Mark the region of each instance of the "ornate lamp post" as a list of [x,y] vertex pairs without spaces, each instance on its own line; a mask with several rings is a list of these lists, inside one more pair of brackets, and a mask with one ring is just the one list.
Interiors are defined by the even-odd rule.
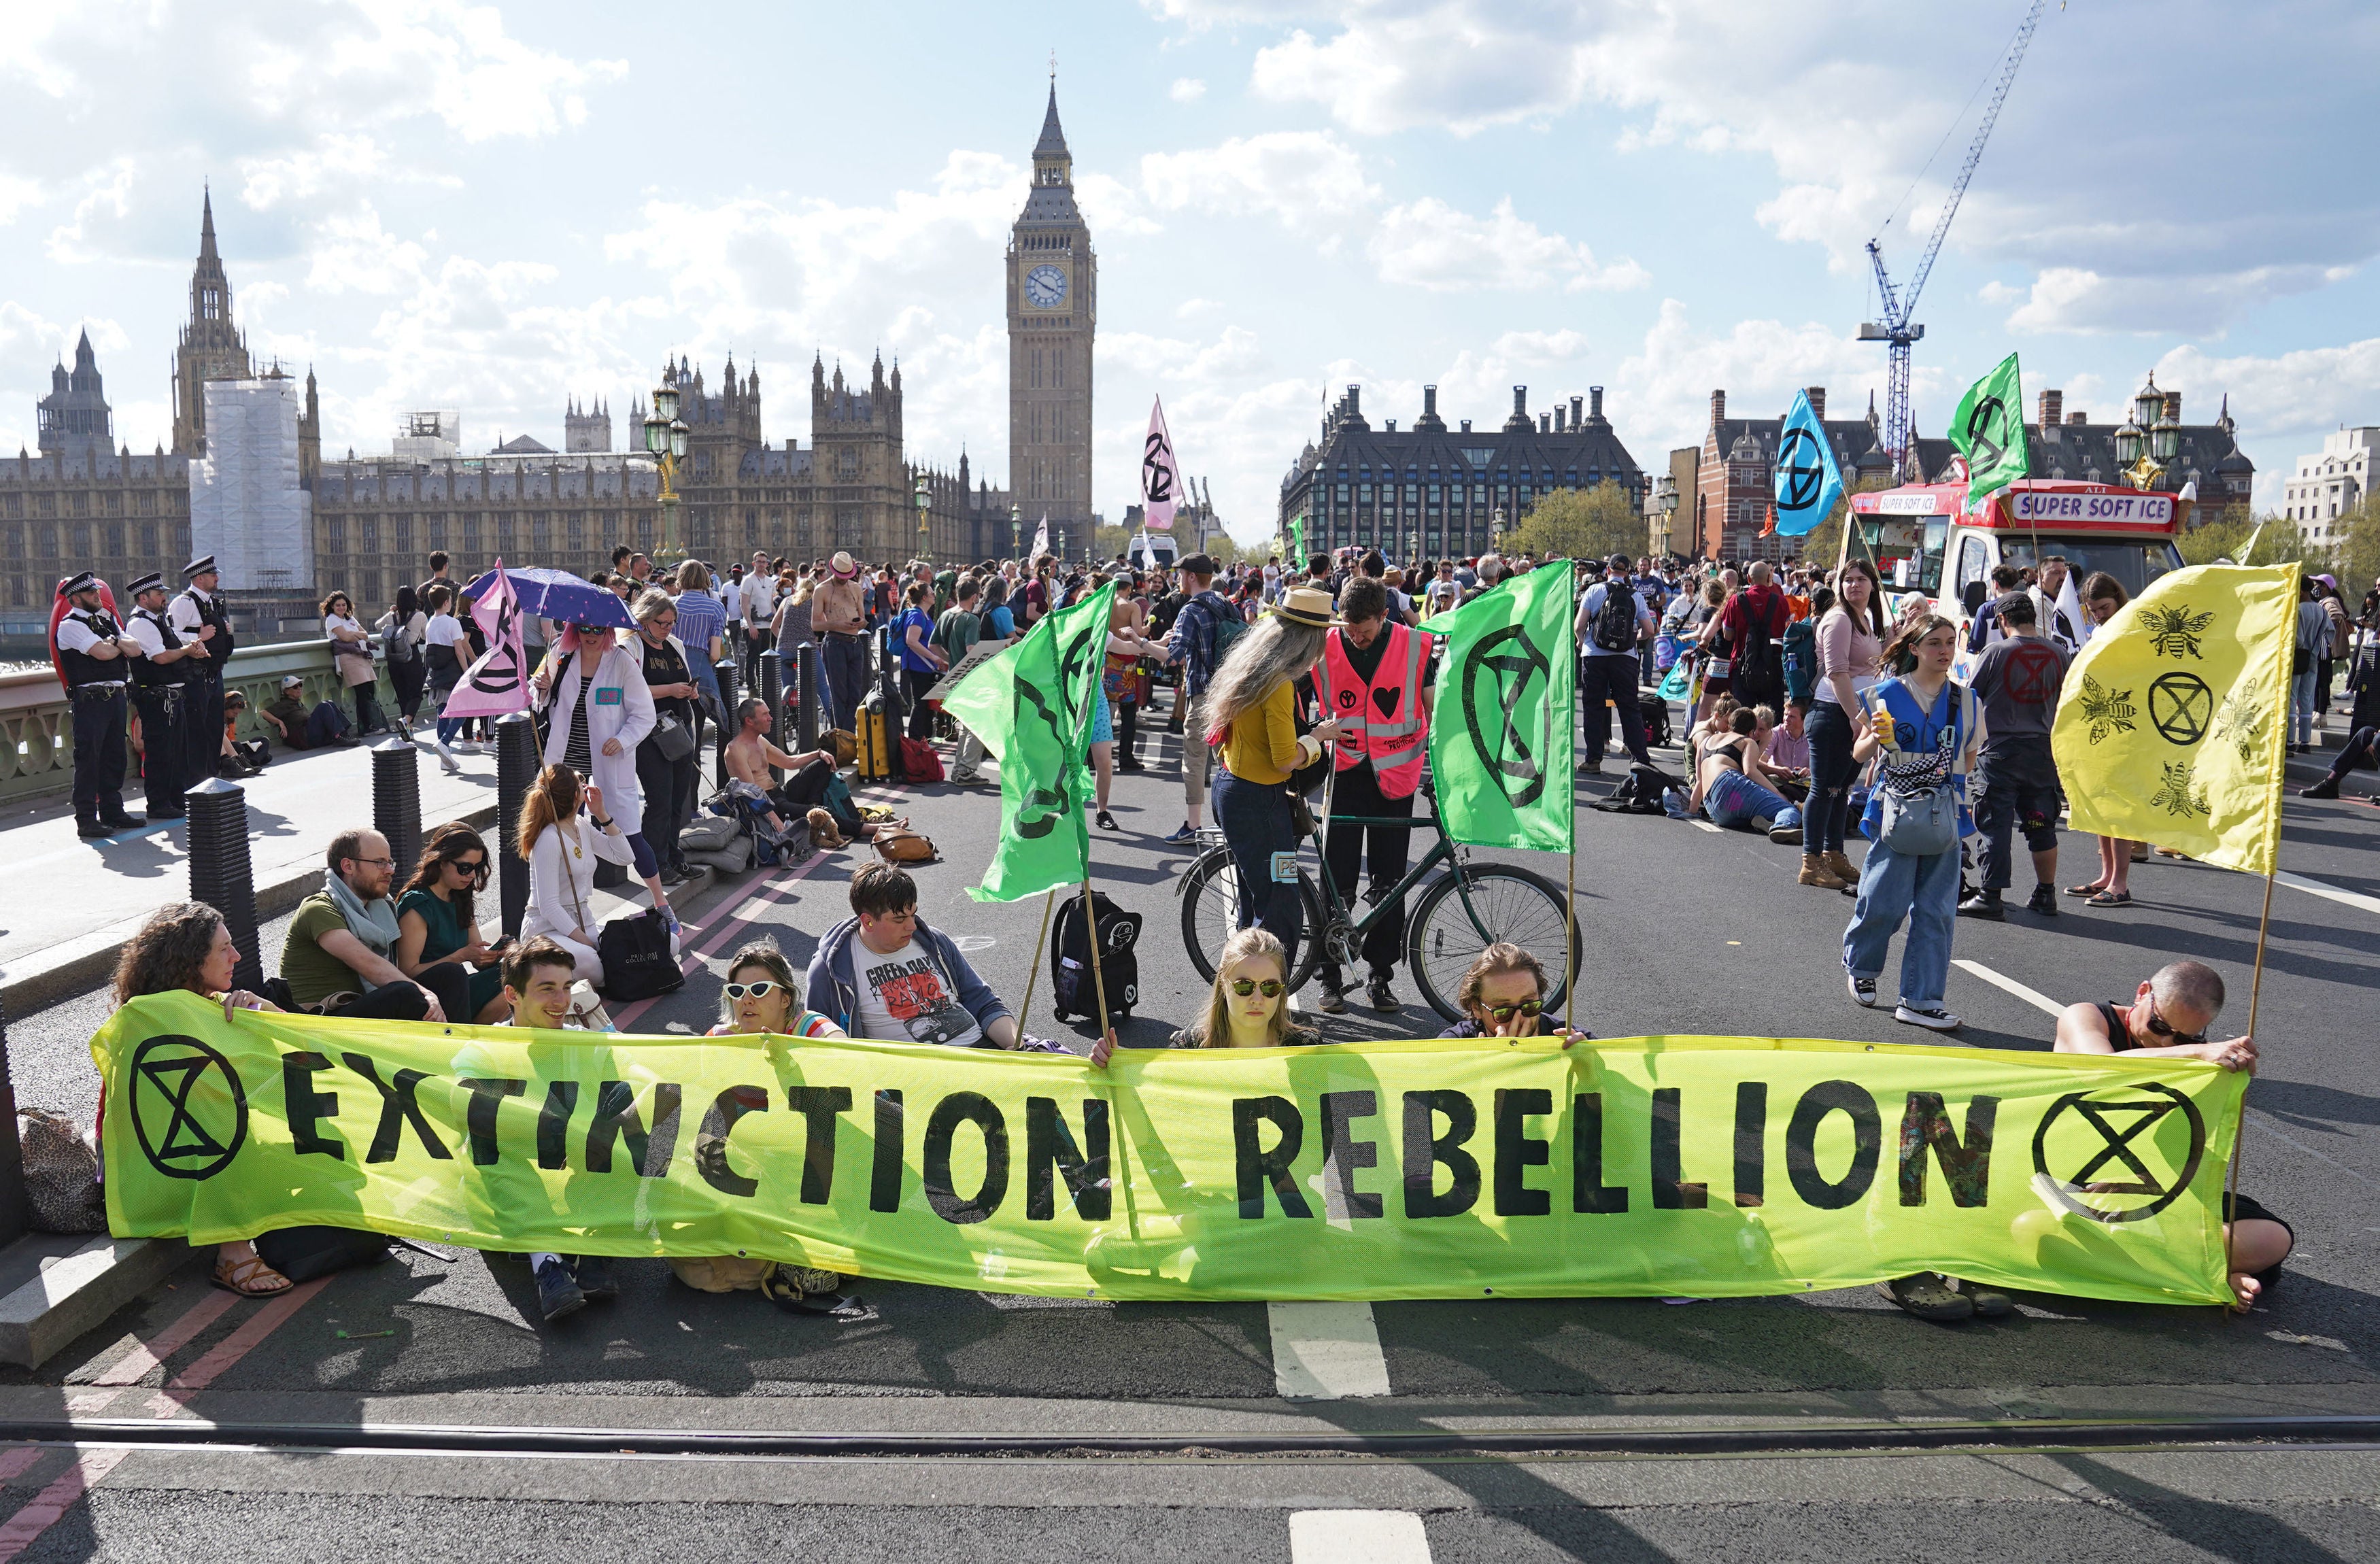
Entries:
[[674,384],[665,382],[653,392],[651,410],[643,423],[646,450],[655,458],[659,474],[662,528],[658,564],[674,565],[681,561],[677,529],[680,501],[675,486],[677,465],[686,455],[688,429],[679,418],[680,394]]
[[1680,505],[1680,497],[1674,475],[1663,474],[1656,487],[1655,506],[1659,518],[1659,535],[1657,552],[1666,556],[1670,551],[1675,515]]
[[921,473],[916,482],[914,495],[918,522],[918,551],[921,558],[929,558],[929,515],[931,503],[930,485],[928,477]]
[[1012,535],[1012,558],[1021,553],[1021,505],[1012,503],[1011,511]]
[[1490,518],[1490,552],[1500,554],[1502,550],[1502,538],[1506,523],[1506,512],[1500,505],[1492,509]]
[[2144,491],[2154,487],[2179,452],[2180,424],[2166,409],[2166,396],[2155,386],[2153,374],[2132,401],[2131,416],[2114,435],[2116,455],[2127,483]]

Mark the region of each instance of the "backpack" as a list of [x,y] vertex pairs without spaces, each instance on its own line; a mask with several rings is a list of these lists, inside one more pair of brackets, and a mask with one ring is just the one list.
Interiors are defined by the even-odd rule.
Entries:
[[1805,619],[1789,624],[1783,637],[1783,673],[1786,697],[1789,701],[1807,706],[1814,697],[1817,677],[1817,667],[1815,647],[1815,624],[1812,620]]
[[898,742],[898,758],[900,770],[905,781],[914,785],[945,781],[944,770],[938,755],[929,742],[903,736]]
[[1230,648],[1249,627],[1244,616],[1224,603],[1218,607],[1218,601],[1206,600],[1211,595],[1211,591],[1191,600],[1201,603],[1210,626],[1210,652],[1208,661],[1209,674],[1221,664]]
[[1742,643],[1735,649],[1730,686],[1748,704],[1782,687],[1782,677],[1776,643],[1770,638],[1766,623],[1755,624],[1751,612],[1743,613]]
[[1636,649],[1638,632],[1637,600],[1632,587],[1625,583],[1607,581],[1604,585],[1605,600],[1594,621],[1591,635],[1592,645],[1598,650],[1609,652],[1632,652]]
[[[1074,1014],[1098,1019],[1099,988],[1091,967],[1091,953],[1080,891],[1059,907],[1050,945],[1053,1015],[1062,1023]],[[1106,893],[1093,892],[1100,941],[1100,972],[1111,1024],[1127,1020],[1137,1002],[1137,965],[1134,949],[1142,927],[1142,915],[1123,911]]]
[[625,1003],[676,990],[685,981],[668,926],[659,909],[649,909],[641,913],[612,918],[603,925],[599,936],[597,952],[603,974],[603,992],[610,1000]]

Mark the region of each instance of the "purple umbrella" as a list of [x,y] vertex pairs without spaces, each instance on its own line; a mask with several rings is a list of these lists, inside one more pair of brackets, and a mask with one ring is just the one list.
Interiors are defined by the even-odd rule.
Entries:
[[[563,624],[608,626],[633,631],[637,625],[625,604],[608,588],[599,587],[569,572],[546,568],[507,568],[505,572],[523,612]],[[465,595],[475,600],[492,587],[496,572],[492,569],[464,588]]]

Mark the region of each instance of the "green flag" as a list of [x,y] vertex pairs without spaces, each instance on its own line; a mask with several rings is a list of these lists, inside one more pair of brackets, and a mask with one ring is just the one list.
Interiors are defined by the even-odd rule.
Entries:
[[2018,355],[2012,353],[1989,374],[1971,386],[1956,407],[1948,438],[1966,462],[1969,477],[1966,505],[1971,512],[1978,502],[2029,474],[2026,434],[2023,421]]
[[978,901],[1013,901],[1062,885],[1079,883],[1087,875],[1088,837],[1084,807],[1094,794],[1087,758],[1090,727],[1103,666],[1115,585],[1110,583],[1087,600],[1045,616],[1021,638],[970,673],[944,701],[945,709],[971,730],[1000,760],[1002,827],[982,885],[968,891]]
[[1305,518],[1301,516],[1292,519],[1288,534],[1289,560],[1303,563],[1305,555]]
[[1424,628],[1447,641],[1436,685],[1429,757],[1447,839],[1459,843],[1569,852],[1573,846],[1573,697],[1577,652],[1570,562],[1548,561],[1458,609],[1431,617]]

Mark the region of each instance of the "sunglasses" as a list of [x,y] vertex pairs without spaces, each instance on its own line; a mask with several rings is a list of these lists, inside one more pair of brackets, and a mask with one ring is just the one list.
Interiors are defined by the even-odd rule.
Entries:
[[1525,1017],[1537,1017],[1544,1008],[1541,1000],[1533,1000],[1513,1005],[1482,1007],[1486,1013],[1498,1023],[1508,1021],[1516,1013]]
[[2185,1034],[2179,1031],[2157,1013],[2154,999],[2149,1001],[2149,1012],[2146,1024],[2153,1035],[2172,1039],[2174,1043],[2184,1046],[2198,1046],[2207,1042],[2206,1033]]
[[1260,991],[1267,999],[1278,998],[1283,991],[1285,986],[1279,980],[1255,980],[1241,978],[1232,980],[1231,987],[1235,995],[1245,998]]
[[779,988],[780,985],[772,981],[765,980],[750,984],[728,983],[723,986],[723,990],[731,1000],[740,1000],[748,996],[756,1000],[764,999]]

